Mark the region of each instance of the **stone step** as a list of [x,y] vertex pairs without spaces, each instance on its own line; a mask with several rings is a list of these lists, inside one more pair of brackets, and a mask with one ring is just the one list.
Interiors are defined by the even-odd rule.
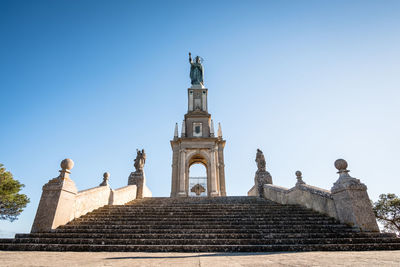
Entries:
[[293,213],[288,212],[272,213],[267,211],[265,212],[205,212],[184,212],[164,211],[162,212],[103,212],[89,213],[84,216],[136,216],[140,215],[140,217],[145,216],[174,216],[172,215],[179,216],[195,216],[199,217],[206,216],[258,216],[279,217],[301,216],[320,217],[328,217],[321,214],[318,214],[310,212],[291,212]]
[[22,239],[0,239],[0,243],[26,243],[49,244],[89,244],[112,245],[275,245],[312,244],[349,244],[372,243],[380,244],[383,243],[400,243],[400,239],[395,238],[322,238],[318,239],[314,238],[308,239],[305,238],[301,239],[224,239],[104,239],[94,238],[96,239],[78,238],[24,238]]
[[220,198],[152,198],[134,201],[126,205],[106,206],[89,213],[53,231],[45,233],[17,234],[15,239],[0,239],[0,249],[15,250],[78,251],[135,251],[160,252],[164,251],[187,252],[240,252],[290,251],[341,250],[375,250],[400,249],[400,240],[393,235],[361,232],[347,225],[341,224],[336,220],[327,216],[296,205],[282,205],[256,197],[222,197]]
[[262,210],[282,210],[286,211],[299,210],[306,210],[305,208],[298,206],[280,206],[276,205],[272,206],[266,205],[255,205],[257,206],[251,205],[246,206],[244,205],[156,205],[152,206],[146,205],[132,205],[130,206],[124,206],[120,207],[112,206],[105,206],[99,209],[102,210],[119,210],[123,211],[130,210],[139,210],[144,209],[153,210],[151,209],[157,210],[166,208],[168,209],[193,210],[191,209],[206,210],[247,210],[253,210],[257,211]]
[[288,214],[307,214],[312,215],[317,213],[310,210],[294,210],[290,211],[278,210],[274,211],[274,210],[263,209],[258,211],[254,210],[245,209],[241,210],[215,209],[209,209],[205,210],[199,209],[184,210],[175,208],[171,209],[135,209],[122,211],[120,210],[98,210],[88,213],[91,214],[124,214],[122,215],[143,213],[148,214],[170,214],[168,213],[185,214],[185,213],[198,215],[205,214],[228,214],[226,215],[233,214],[269,214],[273,215]]
[[188,227],[202,227],[207,225],[212,226],[219,225],[237,227],[245,227],[248,225],[257,225],[261,228],[273,228],[273,226],[285,227],[291,227],[295,226],[298,227],[302,227],[308,225],[311,227],[320,226],[324,227],[328,226],[348,228],[348,226],[333,223],[332,221],[307,221],[307,223],[304,221],[294,221],[289,224],[286,222],[278,221],[274,223],[270,221],[259,221],[247,220],[230,222],[228,221],[217,221],[219,220],[211,221],[165,221],[161,220],[159,221],[131,222],[132,223],[112,223],[99,221],[91,222],[82,222],[70,223],[62,227],[66,227],[92,228],[99,228],[103,227],[107,228],[111,225],[115,226],[122,229],[129,228],[137,228],[142,226],[149,227],[157,227],[161,225],[167,226]]
[[256,239],[271,238],[275,239],[294,238],[396,238],[395,234],[368,233],[364,232],[331,233],[327,232],[315,233],[258,233],[260,232],[252,233],[179,233],[140,233],[136,234],[128,233],[123,234],[113,233],[71,233],[52,232],[48,233],[16,234],[15,238],[94,238],[127,239],[218,239],[216,238],[223,239],[240,238],[249,239],[251,238]]
[[353,232],[353,229],[337,229],[330,227],[322,228],[324,227],[311,229],[309,228],[304,229],[282,228],[281,229],[277,228],[265,229],[255,227],[249,228],[213,228],[215,227],[207,228],[185,228],[187,229],[179,228],[171,229],[170,227],[162,228],[149,228],[133,229],[103,229],[97,229],[63,228],[55,230],[58,233],[116,233],[122,234],[127,233],[135,234],[146,233],[164,233],[168,234],[173,233],[184,233],[188,234],[193,233],[226,233],[269,233],[295,233],[299,232],[308,233],[324,233]]
[[255,218],[275,220],[279,220],[295,218],[305,218],[327,219],[333,219],[330,217],[321,215],[315,216],[312,214],[292,214],[294,215],[286,214],[279,215],[263,214],[256,214],[258,213],[250,214],[226,214],[226,215],[218,213],[214,214],[155,214],[145,214],[137,213],[135,214],[88,214],[81,217],[78,219],[85,218],[116,218],[131,218],[140,220],[160,218],[175,218],[200,219],[204,218],[206,219],[223,218],[227,219],[244,218]]
[[285,245],[202,245],[119,245],[105,245],[83,244],[28,244],[24,243],[20,244],[12,243],[0,243],[0,250],[38,251],[112,251],[147,252],[267,252],[290,251],[355,251],[378,250],[391,250],[400,249],[400,243],[387,243],[377,244],[373,243],[355,244],[313,244],[305,245],[301,244]]
[[194,229],[222,229],[226,228],[247,229],[295,229],[299,230],[314,229],[326,229],[326,228],[342,230],[353,230],[346,225],[338,224],[314,224],[310,223],[292,224],[272,224],[266,223],[230,222],[226,222],[222,224],[213,224],[176,222],[174,223],[152,222],[153,223],[141,224],[115,225],[116,224],[93,224],[79,225],[68,224],[60,227],[60,229],[78,229],[82,230],[87,229],[116,229],[120,230],[127,229]]
[[129,225],[142,224],[150,225],[151,224],[163,223],[164,224],[173,224],[177,223],[182,224],[214,224],[237,223],[251,223],[276,224],[280,225],[285,224],[297,224],[295,225],[304,224],[338,224],[338,222],[332,219],[320,220],[322,219],[307,219],[301,218],[295,219],[291,221],[285,220],[274,220],[247,218],[239,218],[232,220],[221,219],[217,218],[213,219],[207,219],[198,220],[192,219],[182,218],[182,220],[176,219],[162,218],[158,220],[153,219],[143,220],[138,220],[134,219],[130,220],[123,220],[115,218],[85,218],[87,219],[76,220],[67,224],[70,225],[107,224]]

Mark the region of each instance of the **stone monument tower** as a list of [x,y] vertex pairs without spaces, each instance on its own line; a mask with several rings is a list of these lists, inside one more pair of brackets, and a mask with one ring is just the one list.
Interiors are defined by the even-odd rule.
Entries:
[[206,181],[207,196],[226,196],[224,164],[224,156],[223,151],[225,144],[225,139],[223,141],[220,123],[217,134],[215,137],[213,121],[208,111],[208,103],[207,99],[208,93],[208,89],[204,87],[203,82],[204,73],[201,58],[197,56],[194,63],[189,52],[189,61],[191,65],[190,77],[192,86],[188,90],[188,111],[185,115],[182,125],[181,136],[178,136],[178,126],[176,123],[174,137],[171,143],[173,153],[172,160],[172,174],[171,197],[187,197],[192,188],[189,188],[189,170],[192,165],[199,163],[203,165],[206,169],[207,176]]

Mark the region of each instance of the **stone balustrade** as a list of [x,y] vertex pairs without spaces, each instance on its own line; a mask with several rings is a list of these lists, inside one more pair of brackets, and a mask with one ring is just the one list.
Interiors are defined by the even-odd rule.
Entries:
[[[74,219],[84,215],[94,210],[107,205],[121,205],[136,199],[138,192],[138,185],[130,185],[114,190],[109,187],[108,182],[109,173],[105,173],[103,182],[97,187],[78,192],[74,182],[69,175],[74,163],[69,159],[64,159],[61,164],[60,176],[53,179],[43,186],[43,190],[39,205],[31,231],[32,233],[37,232],[46,232],[55,229],[60,225],[64,225]],[[151,192],[144,184],[140,190],[141,197],[151,197]]]
[[[289,189],[271,184],[264,184],[262,197],[281,204],[290,204],[299,205],[317,211],[335,218],[339,221],[357,228],[361,231],[378,232],[379,230],[372,208],[370,200],[367,193],[367,187],[357,179],[350,176],[347,169],[347,161],[340,159],[335,162],[335,166],[339,171],[339,178],[334,184],[331,190],[327,190],[306,184],[302,179],[300,170],[296,172],[297,182],[295,186]],[[257,186],[255,184],[248,192],[248,196],[258,196]]]

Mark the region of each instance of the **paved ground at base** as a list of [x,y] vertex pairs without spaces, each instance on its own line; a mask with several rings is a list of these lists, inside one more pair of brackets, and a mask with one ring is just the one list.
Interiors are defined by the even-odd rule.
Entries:
[[211,266],[215,267],[226,266],[232,267],[239,266],[396,266],[400,266],[400,251],[345,252],[313,252],[251,253],[166,253],[102,252],[22,252],[0,251],[0,266],[66,266],[70,267],[75,266],[186,266]]

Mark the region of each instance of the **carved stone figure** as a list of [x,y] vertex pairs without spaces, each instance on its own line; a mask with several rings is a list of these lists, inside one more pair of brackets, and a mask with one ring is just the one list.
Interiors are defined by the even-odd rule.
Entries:
[[134,166],[136,170],[136,172],[142,172],[143,170],[146,158],[146,155],[144,149],[141,150],[141,151],[137,149],[137,155],[135,160],[134,161]]
[[265,158],[262,151],[259,149],[257,149],[256,158],[255,160],[258,168],[255,175],[255,185],[257,189],[258,195],[263,198],[264,184],[272,184],[272,178],[269,172],[266,171],[266,163]]
[[137,187],[137,198],[143,198],[143,189],[145,185],[145,181],[146,181],[144,170],[144,166],[146,159],[146,155],[144,149],[141,150],[141,151],[137,149],[137,155],[135,160],[134,161],[135,172],[131,172],[131,173],[128,179],[128,185],[136,185]]
[[259,149],[257,149],[256,158],[255,160],[257,165],[258,170],[256,171],[266,171],[266,163],[265,158],[262,151]]
[[191,65],[190,72],[191,84],[194,85],[202,85],[202,87],[204,83],[203,82],[204,74],[203,67],[201,63],[201,58],[198,56],[195,57],[195,62],[192,61],[191,53],[189,53],[189,62]]

